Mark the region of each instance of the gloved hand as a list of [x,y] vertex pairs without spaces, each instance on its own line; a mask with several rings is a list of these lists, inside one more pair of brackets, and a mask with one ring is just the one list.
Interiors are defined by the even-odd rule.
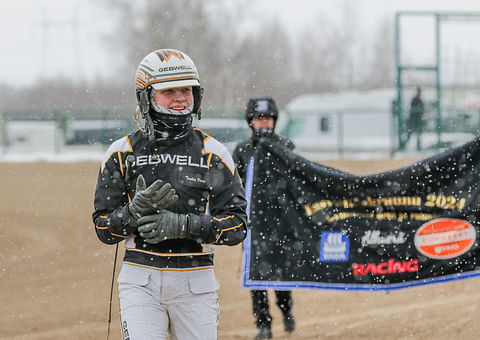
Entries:
[[170,206],[178,200],[178,196],[175,191],[169,183],[165,183],[161,180],[157,180],[147,188],[143,176],[139,175],[137,179],[135,195],[131,201],[126,205],[121,207],[111,214],[111,220],[108,228],[114,233],[127,236],[137,230],[137,219],[143,216],[154,214]]
[[170,183],[164,183],[162,180],[158,179],[147,188],[143,176],[139,175],[137,179],[135,195],[128,206],[129,211],[134,218],[137,219],[143,216],[157,213],[164,209],[166,209],[178,200],[178,196]]
[[141,237],[145,238],[145,242],[155,244],[168,239],[178,239],[189,238],[193,239],[194,237],[190,232],[190,219],[197,216],[190,214],[180,214],[171,212],[163,209],[160,214],[151,215],[142,217],[137,220],[139,233]]

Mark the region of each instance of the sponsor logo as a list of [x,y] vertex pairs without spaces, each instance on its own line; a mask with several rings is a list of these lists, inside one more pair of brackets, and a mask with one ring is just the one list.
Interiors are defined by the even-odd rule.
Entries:
[[181,166],[186,166],[204,168],[208,168],[208,165],[204,163],[204,159],[205,158],[201,157],[197,160],[193,160],[191,156],[183,155],[159,154],[157,159],[152,159],[152,155],[137,156],[134,165],[135,166],[153,165],[160,164],[173,164]]
[[375,275],[381,275],[403,273],[414,272],[418,272],[418,259],[415,259],[407,261],[396,261],[392,258],[385,262],[378,263],[358,264],[352,264],[353,276],[362,275],[366,275],[370,274]]
[[373,245],[382,245],[401,244],[405,243],[407,240],[406,234],[404,232],[400,232],[397,234],[390,233],[388,234],[383,234],[378,230],[370,230],[365,232],[361,239],[362,246]]
[[345,233],[339,232],[323,232],[321,235],[319,260],[326,262],[346,262],[348,259],[350,241],[348,237]]
[[159,67],[158,72],[176,71],[179,70],[192,70],[192,67],[187,66],[183,65],[179,65],[181,66],[175,66],[160,68]]
[[476,238],[476,232],[474,227],[467,221],[451,218],[438,218],[430,221],[422,225],[417,231],[414,237],[414,243],[418,251],[422,254],[433,259],[449,259],[457,257],[467,252],[474,245]]
[[179,52],[174,50],[164,49],[162,50],[156,52],[156,53],[159,58],[161,62],[167,61],[168,62],[169,61],[171,57],[175,57],[179,59],[179,60],[183,60],[184,58],[184,56]]

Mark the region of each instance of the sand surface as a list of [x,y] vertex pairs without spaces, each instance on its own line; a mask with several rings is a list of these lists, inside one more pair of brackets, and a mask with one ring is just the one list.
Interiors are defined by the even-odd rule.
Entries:
[[[50,163],[0,164],[1,203],[0,208],[0,339],[106,339],[110,289],[115,248],[101,243],[96,237],[91,219],[94,190],[99,164],[92,162],[78,163]],[[475,339],[480,338],[480,291],[478,278],[389,292],[352,292],[309,290],[293,291],[294,305],[293,309],[297,320],[297,328],[290,336],[284,332],[279,309],[275,306],[272,291],[270,295],[274,339]],[[252,339],[255,331],[249,291],[240,287],[241,246],[216,248],[216,273],[221,285],[219,339]],[[412,159],[398,160],[350,161],[322,161],[323,164],[359,174],[370,174],[400,167],[413,163]],[[115,286],[112,308],[111,339],[120,339],[118,294]],[[119,258],[123,251],[120,246]]]

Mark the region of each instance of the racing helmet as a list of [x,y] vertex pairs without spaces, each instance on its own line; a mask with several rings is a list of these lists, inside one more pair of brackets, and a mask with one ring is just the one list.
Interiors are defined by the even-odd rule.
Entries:
[[246,110],[245,114],[245,118],[252,129],[253,130],[251,123],[253,118],[268,117],[272,117],[274,120],[274,128],[272,129],[265,129],[261,131],[254,131],[255,134],[262,135],[270,135],[272,134],[275,127],[278,116],[278,109],[276,103],[272,97],[268,96],[261,97],[257,97],[249,99]]
[[[135,79],[137,106],[134,117],[140,130],[149,137],[151,141],[163,145],[174,144],[185,139],[191,130],[192,120],[192,114],[196,114],[198,119],[201,119],[201,102],[203,93],[197,69],[191,58],[183,52],[173,49],[158,49],[145,56],[138,66]],[[165,89],[183,87],[191,86],[194,100],[193,108],[180,112],[160,108],[154,103],[153,98],[155,91]]]
[[276,123],[278,116],[278,109],[274,99],[268,96],[262,97],[257,97],[249,99],[247,104],[247,108],[245,114],[245,118],[249,124],[253,118],[266,117],[273,117]]

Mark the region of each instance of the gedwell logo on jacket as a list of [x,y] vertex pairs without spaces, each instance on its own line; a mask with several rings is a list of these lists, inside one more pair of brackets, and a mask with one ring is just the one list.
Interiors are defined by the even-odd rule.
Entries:
[[208,168],[208,166],[205,162],[203,156],[198,159],[192,159],[192,156],[182,155],[163,154],[159,154],[157,159],[152,159],[152,155],[137,156],[134,165],[135,166],[153,165],[160,164],[168,164],[184,166],[188,166],[202,168]]

